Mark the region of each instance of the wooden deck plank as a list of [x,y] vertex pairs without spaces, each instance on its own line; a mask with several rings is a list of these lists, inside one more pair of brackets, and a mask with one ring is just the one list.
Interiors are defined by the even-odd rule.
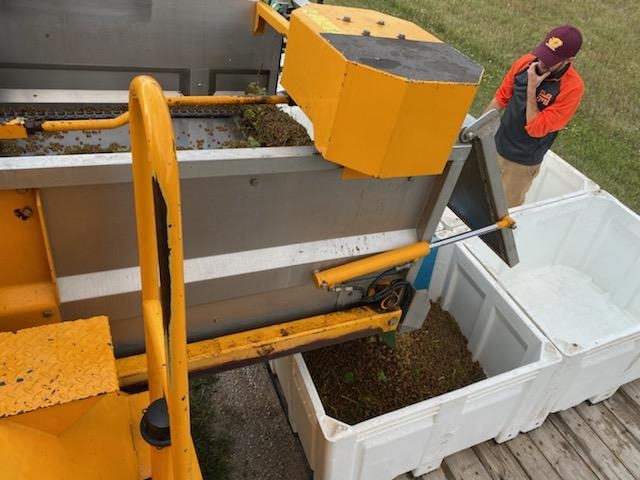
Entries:
[[633,480],[633,476],[616,456],[607,447],[591,428],[573,408],[553,415],[548,418],[558,430],[570,443],[592,471],[601,479],[606,480],[610,479]]
[[529,436],[538,447],[541,452],[561,478],[567,480],[597,480],[598,478],[586,464],[580,456],[567,440],[556,428],[551,422],[547,421],[541,426],[533,431],[529,432]]
[[[491,440],[446,458],[441,468],[417,478],[421,480],[494,480],[627,480],[640,479],[640,380],[623,386],[614,396],[596,405],[582,404],[572,409],[551,415],[541,427],[526,434],[522,434],[505,444],[498,444]],[[411,473],[399,477],[395,480],[413,480]]]
[[506,444],[526,473],[533,479],[558,480],[562,480],[531,438],[528,434],[520,435],[509,441]]
[[448,480],[448,479],[441,467],[440,469],[433,471],[419,477],[417,477],[421,480]]
[[418,477],[414,477],[411,473],[406,473],[395,478],[394,480],[413,480],[417,479],[422,480],[449,480],[442,469],[440,468],[436,470],[423,475]]
[[640,478],[640,450],[637,442],[633,436],[617,419],[606,406],[601,404],[589,405],[584,403],[579,405],[575,408],[578,413],[591,427],[618,459],[620,459],[635,478]]
[[453,480],[492,480],[490,475],[472,449],[468,449],[450,456],[444,460],[442,468],[447,477]]
[[640,440],[640,406],[631,399],[626,392],[620,391],[616,395],[602,402],[615,416],[628,431],[633,435],[636,440]]
[[507,446],[503,444],[498,444],[491,440],[475,446],[473,449],[480,460],[493,480],[501,480],[505,479],[514,480],[529,480],[529,477],[523,469]]
[[634,403],[640,407],[640,379],[635,381],[631,382],[622,386],[621,389]]

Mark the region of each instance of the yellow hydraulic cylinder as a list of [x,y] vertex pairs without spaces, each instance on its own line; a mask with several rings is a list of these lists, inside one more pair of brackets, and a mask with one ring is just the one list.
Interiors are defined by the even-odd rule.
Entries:
[[331,288],[341,283],[378,271],[419,259],[429,254],[432,249],[472,237],[479,236],[502,229],[515,228],[516,223],[510,216],[506,215],[494,224],[431,243],[423,241],[375,255],[322,271],[314,272],[313,279],[317,288]]
[[340,266],[317,272],[313,276],[314,282],[317,287],[323,287],[330,288],[349,280],[371,273],[415,260],[429,254],[430,249],[428,242],[422,241],[390,251],[375,255]]

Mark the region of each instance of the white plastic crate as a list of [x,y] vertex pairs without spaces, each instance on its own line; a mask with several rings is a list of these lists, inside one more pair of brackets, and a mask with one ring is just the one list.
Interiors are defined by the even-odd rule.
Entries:
[[477,258],[489,272],[563,354],[564,360],[548,393],[549,409],[554,412],[574,406],[587,399],[595,403],[612,395],[618,387],[640,377],[640,217],[605,192],[596,192],[558,202],[519,211],[512,214],[518,225],[514,233],[521,263],[509,270],[478,238],[465,242],[465,249]]
[[571,197],[599,190],[599,186],[585,175],[573,167],[552,151],[548,151],[545,155],[539,174],[537,175],[525,197],[523,208],[541,202],[554,201]]
[[298,434],[316,480],[389,480],[409,470],[418,475],[437,469],[444,457],[492,438],[502,441],[510,439],[520,431],[534,428],[543,422],[549,412],[540,410],[545,390],[561,358],[560,354],[520,311],[513,301],[499,294],[494,281],[490,279],[473,258],[449,250],[450,255],[441,257],[446,264],[446,280],[443,284],[441,303],[444,309],[452,313],[469,342],[469,349],[486,371],[488,378],[458,390],[350,426],[327,415],[301,355],[296,355],[275,360],[271,364],[279,379],[288,407],[288,414],[292,427]]
[[[599,186],[552,151],[548,151],[545,155],[540,171],[526,195],[524,204],[516,209],[523,209],[553,201],[557,201],[599,190]],[[470,230],[448,207],[444,212],[437,229],[437,238],[445,238]]]

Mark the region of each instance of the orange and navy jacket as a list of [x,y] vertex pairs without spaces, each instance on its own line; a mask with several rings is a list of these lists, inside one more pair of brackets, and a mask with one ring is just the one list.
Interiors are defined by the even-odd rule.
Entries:
[[536,91],[537,105],[540,112],[530,123],[526,119],[526,109],[528,76],[527,72],[529,65],[537,59],[533,54],[526,54],[517,60],[508,71],[496,93],[495,99],[499,105],[505,109],[495,138],[498,154],[507,159],[524,165],[536,165],[542,162],[544,155],[551,146],[557,135],[558,131],[565,127],[577,109],[584,93],[584,84],[580,76],[571,64],[545,78]]

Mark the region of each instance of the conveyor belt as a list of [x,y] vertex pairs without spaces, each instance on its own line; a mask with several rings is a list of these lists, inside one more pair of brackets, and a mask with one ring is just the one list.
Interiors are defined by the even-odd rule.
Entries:
[[[227,148],[244,139],[238,121],[240,106],[201,106],[196,107],[171,107],[177,146],[179,150]],[[128,128],[124,126],[119,129],[64,132],[36,132],[23,140],[11,140],[0,142],[0,156],[48,155],[88,153],[105,153],[130,151],[130,144]],[[0,123],[15,118],[23,118],[28,122],[41,122],[47,120],[95,119],[113,118],[125,112],[128,108],[126,104],[76,105],[36,104],[0,104]]]
[[[80,104],[69,105],[61,104],[25,104],[14,103],[10,104],[0,104],[0,122],[7,121],[19,117],[34,121],[113,118],[125,112],[129,107],[125,104],[102,104],[98,105]],[[241,108],[237,106],[207,106],[185,107],[171,107],[171,115],[175,118],[198,118],[227,117],[237,114]]]

